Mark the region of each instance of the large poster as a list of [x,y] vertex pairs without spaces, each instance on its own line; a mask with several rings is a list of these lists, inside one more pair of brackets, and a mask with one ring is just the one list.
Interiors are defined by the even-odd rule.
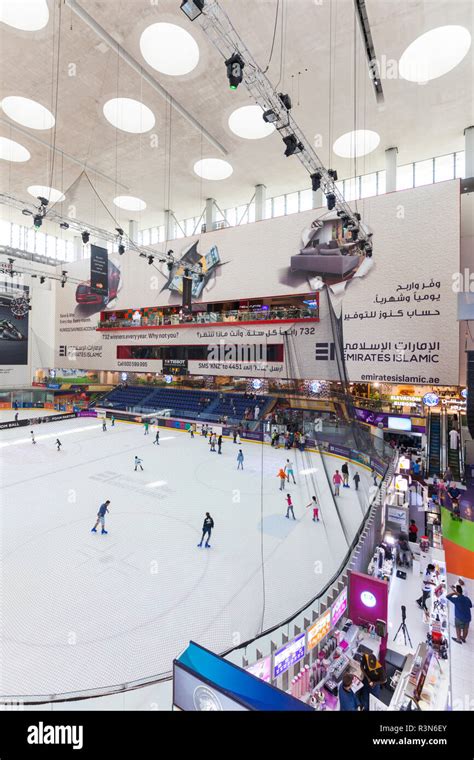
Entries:
[[107,249],[93,244],[91,246],[90,269],[90,286],[92,293],[100,295],[106,300],[108,297],[108,253]]
[[29,288],[8,279],[3,277],[0,281],[0,364],[13,366],[28,365],[28,338],[29,316]]
[[[242,336],[231,336],[232,325],[215,326],[213,336],[197,335],[210,326],[181,327],[98,332],[99,309],[119,310],[181,303],[182,276],[187,262],[202,264],[203,276],[193,284],[193,300],[204,303],[299,294],[307,298],[327,286],[341,316],[347,369],[350,380],[425,383],[431,385],[458,384],[459,344],[456,323],[456,296],[452,288],[452,273],[459,270],[460,227],[459,214],[459,180],[359,200],[357,209],[373,234],[374,255],[371,259],[358,252],[339,218],[324,208],[173,241],[176,265],[171,272],[156,256],[152,265],[131,251],[109,262],[109,295],[106,303],[88,289],[87,261],[70,265],[70,275],[85,282],[81,287],[57,289],[56,366],[84,366],[92,369],[162,371],[161,347],[166,344],[222,346],[205,355],[164,358],[185,358],[190,372],[200,374],[232,374],[262,376],[261,363],[281,377],[339,379],[327,309],[321,304],[319,323],[308,323],[308,335],[300,322],[283,326],[296,334],[285,337],[273,323],[259,335],[250,335],[251,326],[245,329]],[[154,349],[148,356],[126,355],[125,347],[134,345]],[[283,360],[275,347],[268,352],[264,346],[286,344]],[[235,346],[242,343],[252,346],[252,357]],[[255,365],[243,373],[243,361]],[[231,368],[232,351],[235,366]]]

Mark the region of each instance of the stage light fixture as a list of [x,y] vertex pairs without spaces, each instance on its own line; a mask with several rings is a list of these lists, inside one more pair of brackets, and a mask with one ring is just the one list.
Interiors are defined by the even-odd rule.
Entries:
[[174,265],[172,261],[168,261],[167,264],[168,271],[171,272],[173,268]]
[[289,111],[292,107],[292,102],[290,96],[287,94],[282,93],[278,93],[279,98],[285,108]]
[[41,228],[42,224],[42,215],[38,214],[37,213],[34,217],[34,228],[37,230]]
[[66,270],[62,270],[61,275],[61,286],[63,289],[67,281],[67,272]]
[[45,280],[46,280],[45,276],[40,276],[39,280],[40,282],[40,284],[44,284]]
[[312,191],[315,192],[320,189],[320,185],[322,176],[320,172],[316,172],[311,175],[312,187]]
[[45,207],[48,206],[49,202],[46,198],[39,196],[37,196],[37,198],[40,202],[41,206]]
[[354,212],[354,216],[357,221],[360,221],[361,219],[361,214],[358,212]]
[[89,241],[90,237],[90,233],[86,231],[83,231],[81,235],[83,244],[87,244]]
[[227,75],[230,89],[235,90],[242,81],[243,77],[243,68],[245,64],[242,58],[238,53],[234,53],[230,58],[225,61],[225,63],[227,70]]
[[125,247],[121,242],[118,247],[118,251],[119,255],[123,255],[125,252]]
[[115,228],[119,236],[123,236],[124,234],[124,230],[120,228]]
[[191,21],[194,21],[198,16],[202,14],[204,5],[204,0],[183,0],[180,7],[181,9]]
[[23,215],[28,216],[33,215],[33,211],[32,213],[29,209],[23,209],[22,212]]
[[366,254],[367,258],[371,258],[372,257],[372,253],[373,251],[372,246],[368,245],[367,247],[366,245]]
[[338,179],[338,175],[336,170],[329,169],[328,171],[328,175],[334,180],[335,183]]
[[284,155],[288,157],[303,151],[304,147],[303,143],[298,141],[294,134],[291,134],[283,138],[283,142],[285,143],[286,147]]
[[60,226],[60,228],[64,230],[69,229],[69,224],[66,222],[61,222],[59,226]]
[[333,193],[329,193],[326,195],[328,211],[329,210],[333,210],[335,208],[336,202],[336,197]]
[[279,120],[279,117],[277,113],[271,109],[269,109],[263,113],[263,120],[268,123],[273,123]]
[[189,278],[190,274],[190,270],[187,268],[185,268],[184,271],[184,276],[185,278]]
[[154,257],[153,255],[149,255],[148,258],[148,264],[151,265],[152,265],[154,261]]

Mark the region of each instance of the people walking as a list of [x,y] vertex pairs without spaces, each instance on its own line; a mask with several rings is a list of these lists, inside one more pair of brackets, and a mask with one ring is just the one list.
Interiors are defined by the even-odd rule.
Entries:
[[137,456],[135,456],[135,466],[134,471],[137,471],[138,467],[140,467],[140,470],[143,471],[142,462],[142,460]]
[[429,563],[426,568],[423,578],[422,583],[422,595],[416,601],[419,607],[426,612],[428,611],[426,604],[427,600],[430,596],[432,588],[437,584],[434,579],[434,575],[435,567],[433,563]]
[[57,451],[59,452],[61,448],[62,444],[59,439],[58,437],[56,440]]
[[312,520],[315,521],[319,521],[319,507],[317,499],[315,495],[313,495],[312,498],[311,502],[307,505],[306,504],[306,508],[312,508],[313,512],[313,515]]
[[355,490],[358,491],[360,479],[360,476],[358,472],[356,471],[353,477],[353,480],[355,484]]
[[155,434],[155,438],[153,442],[153,444],[160,445],[159,441],[160,437],[160,433],[158,429],[157,429]]
[[201,549],[204,538],[206,538],[205,548],[211,548],[209,541],[211,536],[212,530],[214,527],[214,521],[209,512],[207,511],[203,522],[201,542],[197,546]]
[[280,478],[280,490],[285,490],[285,486],[286,480],[287,479],[285,470],[281,467],[279,471],[276,476]]
[[349,468],[347,462],[344,462],[341,468],[341,470],[343,481],[343,487],[345,488],[349,488]]
[[289,520],[289,515],[290,511],[293,519],[294,520],[296,519],[294,514],[293,505],[292,499],[290,494],[287,494],[286,497],[287,506],[286,519],[287,517]]
[[411,519],[410,522],[409,529],[408,527],[409,533],[409,541],[413,543],[416,543],[417,539],[418,528],[414,519]]
[[288,458],[286,462],[284,469],[286,473],[288,482],[290,481],[290,475],[291,475],[293,482],[293,484],[297,484],[296,483],[294,475],[293,464]]
[[343,481],[343,479],[341,475],[337,469],[332,479],[334,486],[334,495],[339,497],[340,493],[340,486]]
[[244,460],[244,456],[241,448],[239,451],[237,456],[237,460],[238,466],[237,464],[237,469],[244,469],[243,464]]
[[109,532],[105,530],[105,515],[110,511],[109,508],[110,500],[107,500],[101,505],[97,514],[97,519],[95,525],[90,531],[96,533],[97,531],[97,527],[100,523],[102,528],[101,533],[106,534]]

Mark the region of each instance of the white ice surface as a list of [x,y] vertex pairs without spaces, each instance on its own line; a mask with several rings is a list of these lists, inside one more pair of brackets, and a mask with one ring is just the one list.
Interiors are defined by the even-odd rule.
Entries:
[[[312,598],[337,570],[348,547],[318,454],[286,451],[259,444],[244,442],[245,471],[236,471],[237,445],[224,439],[223,454],[210,453],[207,440],[177,430],[161,429],[160,447],[153,445],[154,429],[145,437],[140,426],[118,422],[104,433],[98,420],[83,418],[35,427],[37,445],[32,445],[27,427],[3,431],[0,440],[1,492],[0,693],[4,695],[54,694],[119,684],[171,670],[173,660],[191,639],[220,652],[285,619]],[[362,520],[362,505],[352,489],[342,489],[337,504],[350,539]],[[295,464],[297,484],[286,487],[294,501],[296,521],[285,519],[286,505],[276,474],[289,455]],[[215,521],[210,550],[197,548],[205,511],[210,511]],[[106,535],[90,533],[100,503],[111,499]],[[322,522],[312,523],[312,510],[304,508],[316,488],[322,504]],[[371,476],[361,466],[360,499],[366,499]],[[324,459],[332,474],[343,462],[330,455]],[[263,611],[261,550],[265,559],[265,607]],[[134,454],[143,459],[144,472],[132,470]],[[58,435],[64,446],[58,453],[54,442]],[[300,476],[299,470],[317,470]]]

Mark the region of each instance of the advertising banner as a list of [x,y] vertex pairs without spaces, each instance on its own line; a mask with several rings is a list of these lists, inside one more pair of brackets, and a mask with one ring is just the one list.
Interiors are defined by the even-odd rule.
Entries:
[[108,249],[91,244],[90,269],[90,287],[92,292],[100,295],[107,299],[108,296]]
[[307,631],[308,639],[308,650],[312,650],[316,646],[327,636],[331,629],[331,607],[324,613],[323,613]]
[[274,664],[273,677],[276,678],[305,657],[305,634],[302,633],[274,653]]
[[345,587],[338,596],[331,606],[331,626],[335,627],[338,622],[343,616],[347,609],[347,587]]

